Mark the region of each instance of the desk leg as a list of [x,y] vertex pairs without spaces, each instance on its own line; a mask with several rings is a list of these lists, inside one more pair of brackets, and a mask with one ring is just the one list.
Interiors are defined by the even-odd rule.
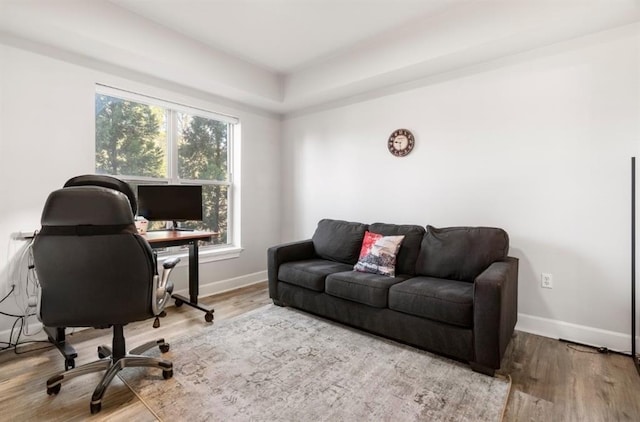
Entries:
[[199,287],[199,251],[198,242],[194,240],[189,246],[189,289],[190,301],[193,305],[198,303]]
[[189,244],[189,299],[187,299],[183,296],[177,294],[171,295],[175,300],[175,305],[179,307],[183,304],[185,304],[205,312],[205,321],[212,322],[214,318],[213,315],[215,309],[208,309],[203,307],[198,304],[199,286],[199,253],[198,242],[197,240]]
[[52,327],[44,326],[44,331],[47,333],[49,341],[55,345],[59,349],[60,353],[64,356],[65,360],[65,370],[71,369],[75,367],[75,359],[77,356],[75,349],[65,341],[65,327]]

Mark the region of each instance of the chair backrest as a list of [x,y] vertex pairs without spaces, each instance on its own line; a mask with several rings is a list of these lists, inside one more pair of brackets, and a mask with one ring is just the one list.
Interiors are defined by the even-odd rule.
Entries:
[[125,194],[129,201],[133,215],[137,214],[137,201],[134,193],[129,184],[117,178],[105,175],[88,174],[73,177],[66,182],[63,187],[84,186],[100,186],[116,190]]
[[35,238],[33,248],[35,269],[41,286],[40,319],[47,326],[85,327],[103,327],[146,319],[154,316],[151,307],[152,283],[156,268],[152,251],[145,239],[137,234],[133,218],[132,208],[128,196],[117,190],[101,186],[93,186],[86,183],[79,186],[72,186],[57,190],[50,194],[44,207],[41,220],[42,228]]

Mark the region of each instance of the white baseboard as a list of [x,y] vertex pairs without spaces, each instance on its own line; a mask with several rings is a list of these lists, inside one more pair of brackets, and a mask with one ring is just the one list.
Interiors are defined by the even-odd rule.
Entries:
[[[201,284],[199,290],[199,297],[222,293],[262,282],[267,280],[267,271],[261,271],[254,273],[206,284]],[[47,340],[47,335],[43,330],[32,336],[21,336],[20,341],[23,342],[31,340]],[[35,320],[29,323],[29,333],[35,333],[43,327],[39,321]],[[8,342],[11,331],[12,330],[8,329],[0,332],[0,341]],[[189,294],[188,289],[184,289],[174,292],[182,295],[188,298]],[[74,328],[75,332],[86,328]],[[168,306],[173,306],[173,301],[170,301]]]
[[524,314],[519,313],[518,316],[518,321],[515,328],[517,330],[555,339],[561,339],[597,347],[605,347],[613,351],[631,355],[631,334],[627,334],[616,332],[555,320]]
[[[205,284],[199,284],[199,298],[202,297],[222,293],[266,281],[267,279],[267,270],[228,279]],[[173,292],[188,298],[189,294],[188,288],[187,289],[183,289]]]

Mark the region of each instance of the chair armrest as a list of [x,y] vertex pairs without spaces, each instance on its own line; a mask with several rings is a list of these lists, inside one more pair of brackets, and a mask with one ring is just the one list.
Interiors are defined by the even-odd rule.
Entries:
[[315,250],[312,240],[306,240],[288,243],[270,247],[267,252],[268,263],[268,279],[270,298],[278,300],[277,294],[277,286],[279,266],[286,262],[297,261],[307,259],[315,258]]
[[173,284],[169,282],[169,277],[171,272],[180,261],[180,258],[174,258],[168,259],[163,262],[163,269],[161,277],[157,275],[154,276],[152,295],[152,308],[154,315],[158,316],[164,309],[171,296],[173,289]]
[[475,363],[483,367],[494,369],[499,369],[502,357],[512,335],[517,319],[518,273],[518,258],[507,257],[504,259],[493,263],[475,279],[474,286],[474,341]]
[[180,262],[180,258],[176,257],[175,258],[171,258],[164,261],[163,264],[163,268],[166,269],[172,269]]

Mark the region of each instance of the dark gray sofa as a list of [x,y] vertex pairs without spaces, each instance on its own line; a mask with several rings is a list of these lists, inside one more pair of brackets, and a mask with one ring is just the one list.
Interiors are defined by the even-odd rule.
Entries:
[[[500,228],[477,227],[424,228],[420,226],[377,223],[369,225],[346,221],[325,219],[320,221],[312,239],[275,246],[268,249],[268,272],[269,294],[276,305],[293,307],[427,350],[470,363],[473,370],[491,375],[499,368],[502,357],[513,333],[517,318],[518,259],[508,256],[509,242],[507,233]],[[364,234],[366,230],[387,236],[405,235],[396,262],[396,275],[392,277],[353,271],[353,266],[358,260]]]

